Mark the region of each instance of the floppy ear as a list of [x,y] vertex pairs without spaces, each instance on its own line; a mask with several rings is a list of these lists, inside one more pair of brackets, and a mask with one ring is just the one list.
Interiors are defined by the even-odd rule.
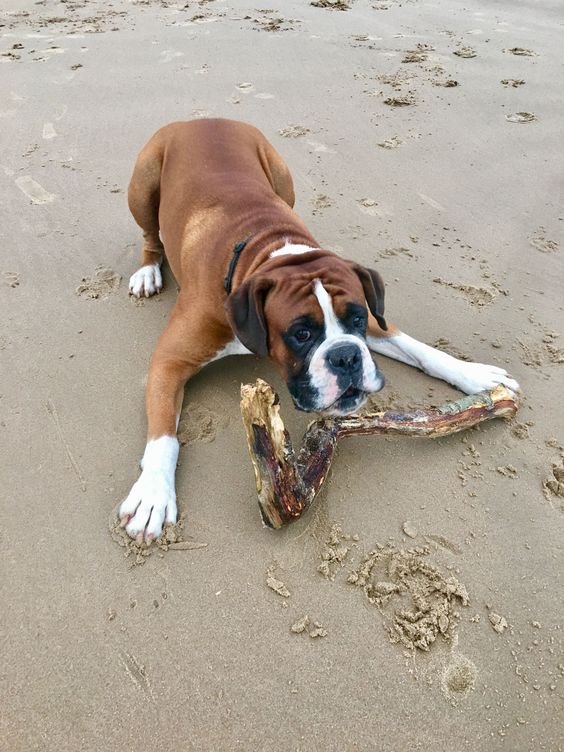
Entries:
[[367,268],[357,264],[353,264],[353,269],[357,274],[362,284],[369,309],[383,331],[387,331],[387,324],[384,318],[384,302],[385,292],[383,279],[379,273],[372,269]]
[[234,332],[244,346],[257,355],[263,357],[268,355],[268,333],[264,315],[264,303],[268,292],[273,285],[273,280],[262,278],[255,279],[251,278],[235,290],[227,299],[225,306],[228,318]]

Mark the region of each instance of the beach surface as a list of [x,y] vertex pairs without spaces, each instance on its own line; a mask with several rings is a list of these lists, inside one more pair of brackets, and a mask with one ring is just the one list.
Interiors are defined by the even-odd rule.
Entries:
[[[293,752],[325,751],[556,752],[562,749],[563,657],[564,351],[562,144],[562,13],[558,3],[362,0],[347,2],[221,2],[4,0],[0,21],[0,507],[1,577],[0,748],[9,752],[125,751],[143,749]],[[360,436],[342,441],[329,478],[310,512],[280,532],[262,528],[239,406],[239,384],[264,377],[280,394],[284,419],[296,443],[310,418],[294,410],[280,377],[265,360],[232,357],[205,368],[186,388],[177,487],[181,523],[168,540],[146,551],[128,543],[114,528],[116,508],[136,479],[145,439],[144,388],[149,358],[175,301],[178,287],[167,269],[163,294],[138,302],[128,297],[128,280],[140,261],[141,235],[127,208],[127,185],[137,153],[156,129],[173,120],[224,116],[256,124],[285,158],[294,176],[298,212],[323,246],[380,271],[387,285],[386,316],[408,333],[457,356],[505,367],[523,386],[522,404],[514,422],[495,421],[439,441]],[[371,403],[382,408],[437,405],[461,393],[402,364],[378,357],[388,385]]]

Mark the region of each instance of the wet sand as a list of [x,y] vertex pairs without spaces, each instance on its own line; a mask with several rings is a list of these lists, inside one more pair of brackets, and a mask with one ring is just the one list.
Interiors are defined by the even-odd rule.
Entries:
[[[1,193],[0,326],[1,603],[0,746],[10,752],[97,750],[120,751],[160,746],[173,750],[378,750],[555,752],[562,749],[563,655],[562,625],[563,351],[561,146],[564,117],[558,76],[562,63],[559,4],[382,1],[326,3],[260,1],[260,10],[243,2],[6,2],[0,18],[0,187]],[[112,515],[135,479],[144,444],[143,392],[148,360],[174,302],[176,286],[168,270],[163,294],[143,302],[128,299],[127,280],[138,264],[141,237],[126,207],[127,184],[136,154],[154,130],[173,119],[228,116],[257,124],[286,159],[294,175],[298,210],[322,245],[368,265],[376,265],[387,284],[387,316],[409,334],[461,357],[504,366],[520,381],[525,398],[515,423],[496,422],[436,442],[360,437],[342,443],[329,480],[311,512],[290,528],[275,533],[262,528],[239,409],[239,384],[263,376],[280,392],[285,422],[296,437],[309,420],[293,410],[280,378],[265,361],[231,358],[210,366],[187,387],[177,483],[181,525],[148,556],[114,532]],[[375,405],[436,405],[458,392],[383,356],[378,361],[388,380]]]

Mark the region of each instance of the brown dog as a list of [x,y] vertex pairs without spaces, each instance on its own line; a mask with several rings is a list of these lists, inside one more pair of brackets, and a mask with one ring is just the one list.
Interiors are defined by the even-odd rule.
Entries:
[[239,122],[219,119],[172,123],[157,132],[139,154],[129,188],[129,207],[144,236],[142,266],[130,279],[130,293],[148,297],[163,288],[160,269],[164,254],[181,289],[173,312],[151,360],[146,391],[148,437],[140,476],[120,508],[120,518],[130,536],[149,542],[160,535],[163,524],[176,522],[175,472],[179,448],[176,432],[186,381],[206,364],[227,355],[251,353],[272,358],[283,375],[298,409],[341,415],[357,411],[369,395],[382,388],[384,381],[368,349],[405,362],[472,394],[502,382],[515,391],[520,387],[500,368],[461,361],[415,340],[384,320],[384,285],[379,274],[320,248],[300,218],[293,212],[294,198],[292,178],[281,156],[256,128]]

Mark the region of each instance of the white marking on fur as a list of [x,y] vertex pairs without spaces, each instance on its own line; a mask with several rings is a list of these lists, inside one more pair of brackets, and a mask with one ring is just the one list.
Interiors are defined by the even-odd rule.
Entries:
[[223,348],[216,353],[210,360],[203,364],[203,367],[213,362],[232,355],[249,355],[253,353],[240,342],[238,338],[236,338],[230,342]]
[[331,298],[318,278],[314,282],[314,294],[318,301],[323,313],[325,325],[325,335],[327,339],[338,337],[345,333],[334,311]]
[[143,297],[149,297],[161,291],[163,285],[162,280],[162,276],[159,263],[143,266],[139,269],[130,277],[129,286],[129,292],[137,298]]
[[[330,296],[318,278],[314,282],[314,293],[323,312],[325,327],[325,338],[313,354],[308,369],[312,386],[316,388],[319,394],[319,400],[316,409],[324,411],[340,397],[338,383],[338,378],[329,368],[327,362],[327,355],[333,347],[346,344],[353,344],[359,349],[362,360],[362,390],[367,393],[373,393],[380,390],[384,386],[384,381],[378,372],[369,352],[367,345],[360,337],[346,333],[335,314]],[[329,411],[339,415],[339,410]],[[359,408],[363,402],[359,402],[355,409]]]
[[175,524],[177,517],[175,482],[175,473],[179,450],[179,442],[175,436],[165,435],[148,442],[141,463],[142,473],[133,486],[128,496],[122,503],[119,510],[119,517],[127,521],[126,532],[133,538],[143,537],[147,543],[160,535],[164,524]]
[[269,258],[274,258],[287,255],[300,255],[312,251],[320,249],[305,245],[286,243],[283,247],[279,249],[272,252],[269,256]]
[[390,337],[368,337],[367,342],[371,350],[420,369],[429,375],[443,380],[455,386],[465,393],[470,394],[494,388],[497,385],[502,384],[517,393],[520,389],[518,382],[509,376],[504,369],[484,364],[467,362],[457,359],[450,355],[418,341],[406,334],[401,333]]

